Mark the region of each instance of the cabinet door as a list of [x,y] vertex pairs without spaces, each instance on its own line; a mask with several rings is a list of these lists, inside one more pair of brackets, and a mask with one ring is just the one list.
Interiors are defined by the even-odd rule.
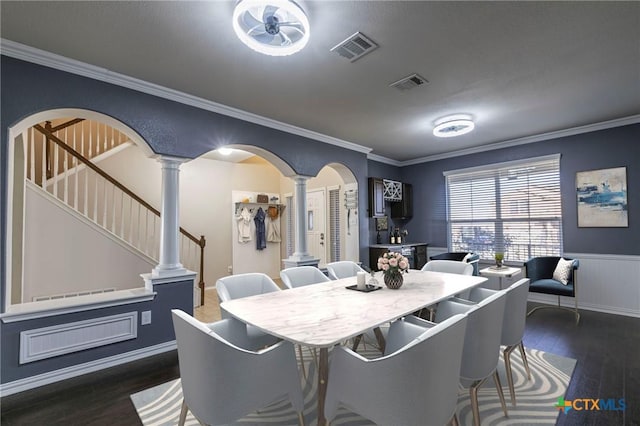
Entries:
[[420,246],[416,246],[415,259],[415,268],[417,269],[421,269],[427,262],[427,245],[418,245]]
[[372,270],[376,271],[378,270],[377,265],[377,259],[383,255],[385,253],[389,251],[388,249],[384,248],[376,248],[370,247],[369,249],[370,265],[369,265]]
[[374,217],[385,216],[384,188],[382,178],[368,178],[369,194],[369,217]]
[[402,186],[402,200],[398,202],[391,203],[391,217],[399,219],[410,219],[413,214],[413,202],[412,185],[403,183]]

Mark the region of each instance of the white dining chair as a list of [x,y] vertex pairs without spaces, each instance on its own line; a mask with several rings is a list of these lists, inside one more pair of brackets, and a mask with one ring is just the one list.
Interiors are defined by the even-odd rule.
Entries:
[[280,276],[285,286],[291,288],[299,287],[314,284],[331,281],[332,280],[328,277],[317,268],[313,266],[299,266],[285,269],[280,271]]
[[426,424],[441,425],[453,420],[457,424],[456,408],[458,393],[458,383],[465,331],[467,320],[466,315],[457,315],[428,329],[400,320],[392,323],[389,330],[386,349],[382,358],[367,359],[347,348],[339,346],[332,351],[324,412],[328,421],[332,420],[341,406],[380,425],[422,425]]
[[[530,279],[524,278],[511,285],[511,286],[504,290],[506,294],[506,300],[501,337],[501,345],[505,346],[503,355],[512,405],[516,406],[516,401],[510,355],[517,347],[520,352],[528,379],[531,380],[531,374],[523,342],[527,312],[527,301]],[[478,303],[498,291],[481,288],[475,288],[470,291],[469,300]]]
[[473,275],[474,270],[472,265],[468,263],[460,261],[448,260],[431,260],[424,265],[421,270],[424,271],[431,271],[438,272],[451,273],[465,275]]
[[[421,270],[426,271],[449,273],[464,275],[473,275],[474,269],[473,265],[462,261],[448,260],[431,260],[424,265]],[[428,311],[428,318],[433,321],[435,310],[435,306],[427,307],[421,310],[421,316],[424,315],[424,310]],[[468,295],[468,290],[457,295],[458,296],[466,299]]]
[[[505,417],[508,416],[507,408],[497,370],[502,332],[503,318],[505,310],[506,292],[502,290],[493,294],[476,304],[468,301],[457,299],[449,299],[439,303],[434,322],[438,323],[458,314],[467,314],[468,318],[460,374],[460,378],[471,381],[469,389],[473,417],[475,426],[480,426],[480,419],[478,397],[478,390],[488,377],[493,376],[498,394]],[[404,321],[420,324],[425,320],[409,315]]]
[[355,262],[351,261],[338,261],[326,264],[328,272],[330,278],[334,280],[356,276],[358,272],[367,272]]
[[233,343],[244,339],[236,333],[241,330],[231,324],[232,320],[226,319],[210,324],[204,324],[180,310],[171,310],[177,345],[180,375],[183,397],[179,425],[184,426],[188,410],[201,424],[216,425],[229,424],[249,414],[281,400],[288,400],[297,413],[300,424],[304,424],[302,414],[304,402],[294,349],[291,343],[284,341],[259,351],[248,350]]
[[[232,275],[218,279],[216,283],[216,289],[220,303],[231,300],[245,297],[277,291],[281,291],[280,287],[264,273],[247,273],[243,274]],[[248,335],[250,339],[258,345],[256,348],[271,345],[276,343],[280,340],[276,337],[268,334],[251,325],[246,325]],[[221,307],[220,309],[222,318],[228,318],[231,316]]]

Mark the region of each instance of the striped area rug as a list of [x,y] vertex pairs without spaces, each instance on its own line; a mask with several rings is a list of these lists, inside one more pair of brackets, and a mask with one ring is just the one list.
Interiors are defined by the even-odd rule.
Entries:
[[[555,424],[559,411],[554,406],[559,398],[564,396],[575,365],[575,360],[536,350],[526,349],[533,380],[528,380],[519,354],[517,350],[512,353],[512,365],[518,406],[514,407],[510,404],[509,394],[502,355],[499,364],[499,373],[503,386],[509,414],[508,418],[504,418],[493,380],[488,379],[479,391],[479,402],[482,426],[492,425],[501,426],[543,424]],[[144,426],[162,426],[177,425],[182,401],[180,380],[178,379],[131,395],[132,401]],[[282,402],[275,404],[239,420],[234,424],[246,426],[289,425],[297,425],[297,416],[289,403]],[[302,383],[305,399],[305,425],[316,425],[316,388],[317,380],[313,363],[309,363],[310,367],[309,378]],[[341,408],[338,415],[330,424],[337,426],[355,426],[374,425],[371,421]],[[461,425],[473,425],[468,389],[460,388],[457,413]],[[379,352],[373,350],[368,346],[368,350],[358,352],[369,357],[379,356]],[[195,426],[199,425],[198,421],[189,413],[186,424]]]

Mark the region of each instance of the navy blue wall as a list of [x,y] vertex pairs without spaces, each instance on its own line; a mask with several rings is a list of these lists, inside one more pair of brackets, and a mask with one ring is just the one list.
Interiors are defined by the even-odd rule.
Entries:
[[[80,312],[9,323],[2,323],[2,344],[0,350],[0,383],[6,383],[20,379],[112,356],[171,341],[175,339],[170,309],[180,309],[191,314],[193,313],[193,280],[157,285],[153,287],[157,294],[153,301],[129,304]],[[151,310],[152,323],[143,326],[139,325],[137,338],[96,348],[19,365],[20,331],[63,324],[135,311],[139,312]],[[138,313],[138,325],[141,317]]]
[[[560,153],[564,252],[639,255],[640,248],[640,124],[625,126],[480,153],[403,167],[401,180],[413,184],[414,198],[414,216],[407,226],[413,238],[422,239],[434,246],[447,247],[447,239],[444,171],[546,155]],[[616,167],[627,166],[629,228],[577,228],[576,172]]]
[[[561,162],[565,251],[586,253],[640,254],[639,220],[640,216],[640,192],[636,187],[640,179],[640,125],[629,126],[400,168],[375,161],[368,161],[365,154],[345,149],[113,85],[2,56],[1,102],[0,187],[0,241],[2,249],[0,260],[0,299],[4,300],[5,287],[6,203],[8,128],[34,113],[59,108],[76,108],[92,110],[109,115],[129,126],[141,136],[155,153],[179,157],[194,158],[219,146],[231,143],[257,146],[273,153],[281,158],[299,174],[313,176],[328,163],[341,163],[348,167],[356,177],[360,188],[359,212],[367,212],[367,176],[389,178],[413,184],[414,196],[414,218],[405,224],[410,232],[409,240],[427,242],[436,246],[446,246],[445,197],[443,171],[556,153],[562,153]],[[174,336],[168,309],[176,307],[189,311],[192,303],[191,285],[163,285],[155,301],[27,321],[1,324],[2,346],[1,353],[2,383],[172,340]],[[20,366],[17,361],[19,331],[23,330],[123,312],[131,310],[153,310],[153,323],[139,328],[139,339]],[[575,184],[575,173],[579,171],[627,165],[629,220],[629,228],[577,228]],[[368,264],[368,246],[375,234],[372,220],[362,213],[360,224],[360,259]]]
[[[314,176],[327,164],[340,163],[349,168],[357,179],[359,188],[365,188],[368,166],[366,154],[258,125],[125,88],[8,57],[1,56],[2,78],[0,82],[1,102],[0,127],[2,131],[0,149],[0,241],[2,249],[0,260],[0,305],[4,311],[6,269],[4,251],[6,247],[6,221],[8,129],[24,119],[39,112],[62,108],[75,108],[95,111],[112,117],[130,127],[144,139],[155,153],[176,157],[193,158],[225,144],[240,144],[260,147],[278,156],[299,175]],[[191,311],[192,291],[189,285],[173,288],[174,295],[167,298],[162,293],[152,302],[11,323],[0,323],[2,342],[2,374],[0,378],[2,383],[133,350],[173,340],[173,330],[168,312],[172,306]],[[23,330],[80,320],[134,310],[152,310],[153,324],[140,327],[138,339],[21,366],[17,365],[19,332]],[[368,258],[368,221],[360,221],[360,257],[366,262]],[[366,212],[367,197],[359,197],[359,211]],[[165,284],[163,292],[169,292],[171,286]],[[189,300],[185,305],[180,300]]]

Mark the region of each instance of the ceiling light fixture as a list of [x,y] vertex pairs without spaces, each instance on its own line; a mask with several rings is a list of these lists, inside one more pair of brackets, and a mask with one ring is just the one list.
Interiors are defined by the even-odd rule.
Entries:
[[290,0],[240,0],[234,9],[233,18],[233,27],[236,34],[243,43],[257,52],[272,56],[286,56],[300,51],[308,42],[310,33],[309,24],[306,14],[296,3]]
[[222,147],[224,148],[219,148],[218,151],[221,155],[225,156],[229,156],[233,151],[233,150],[234,149],[230,148]]
[[475,129],[475,125],[470,116],[462,114],[445,117],[437,121],[433,131],[434,136],[439,137],[453,137],[466,134]]

